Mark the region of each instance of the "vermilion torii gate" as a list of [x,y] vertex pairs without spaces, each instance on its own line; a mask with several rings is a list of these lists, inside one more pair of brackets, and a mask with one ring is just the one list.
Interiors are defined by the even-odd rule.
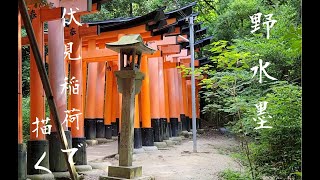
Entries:
[[[36,41],[32,49],[30,59],[30,139],[27,144],[27,157],[22,140],[22,127],[18,126],[20,134],[18,143],[19,145],[19,178],[25,179],[27,175],[32,179],[54,179],[52,172],[63,172],[67,171],[67,163],[64,159],[64,154],[61,149],[68,151],[59,144],[59,137],[61,134],[67,137],[69,148],[71,148],[70,137],[69,132],[62,127],[62,132],[57,132],[55,125],[50,121],[54,117],[44,114],[44,104],[45,100],[42,85],[35,61],[33,53],[36,47],[39,53],[37,57],[44,59],[44,34],[43,25],[45,21],[48,21],[49,31],[51,30],[48,40],[51,63],[49,67],[49,75],[50,83],[52,88],[53,98],[56,104],[57,114],[62,124],[65,115],[66,99],[61,92],[60,83],[63,82],[65,73],[63,66],[64,46],[63,31],[64,25],[64,17],[69,17],[69,25],[75,16],[79,16],[80,13],[96,12],[103,1],[85,1],[81,0],[77,1],[51,1],[54,7],[40,6],[35,6],[35,2],[39,4],[40,1],[26,1],[29,8],[29,12],[25,11],[24,17],[24,21],[19,21],[21,15],[18,15],[18,37],[21,37],[19,28],[25,23],[28,15],[32,23],[32,30],[27,29],[29,38],[32,31],[36,37]],[[21,84],[21,63],[19,63],[18,84]],[[78,14],[74,15],[72,11],[72,7],[78,10]],[[23,5],[25,1],[20,1],[20,12]],[[21,51],[20,39],[19,38],[18,51]],[[20,125],[22,120],[20,113],[18,121]],[[19,86],[18,94],[21,93],[21,86]],[[21,94],[18,101],[21,105]],[[72,12],[66,13],[65,8]],[[25,163],[25,156],[28,158]],[[21,55],[19,61],[17,62],[21,62]],[[67,152],[69,156],[71,152]],[[72,179],[76,177],[72,176]]]
[[[160,35],[155,37],[151,35],[151,31],[156,28],[155,24],[160,24],[159,21],[163,22],[164,14],[163,9],[159,9],[140,17],[118,22],[117,23],[113,20],[96,23],[94,25],[92,22],[91,26],[98,25],[100,28],[100,34],[96,36],[92,36],[84,39],[84,44],[86,42],[95,41],[96,46],[100,46],[99,44],[105,45],[105,43],[112,42],[116,40],[125,34],[132,33],[136,33],[140,34],[145,42],[149,39],[159,39],[162,37]],[[106,125],[106,130],[109,135],[107,138],[111,138],[109,132],[111,129],[113,136],[118,136],[119,124],[120,124],[119,119],[120,120],[119,108],[121,97],[118,93],[115,85],[109,81],[107,81],[105,86],[112,86],[112,93],[117,97],[110,98],[110,94],[106,94],[106,100],[112,102],[111,110],[112,112],[111,119],[105,119],[103,124],[103,122],[92,120],[91,129],[88,133],[92,134],[91,139],[96,139],[95,132],[100,132],[99,128],[95,128],[95,125],[101,124]],[[90,52],[89,42],[87,48],[85,45],[84,50],[88,49],[88,51],[84,51],[84,59],[88,64],[96,62],[107,61],[110,70],[114,71],[118,69],[118,54],[110,51],[109,49],[97,49]],[[141,102],[148,101],[149,99],[147,90],[144,84],[149,81],[148,80],[148,75],[143,82],[141,93]],[[145,128],[150,128],[145,122],[150,121],[148,117],[149,116],[148,111],[149,106],[145,106],[140,110],[145,113],[141,113],[143,125],[148,126]],[[145,74],[144,69],[145,56],[143,54],[141,65],[141,69]],[[115,82],[115,75],[112,81]],[[87,108],[89,105],[87,101],[86,106]],[[102,138],[99,135],[98,138]],[[100,104],[104,103],[102,101]],[[94,86],[91,88],[95,88]]]
[[[140,34],[145,44],[157,50],[153,55],[143,55],[141,61],[141,70],[146,76],[142,83],[141,92],[136,98],[136,114],[134,122],[134,148],[139,150],[143,146],[153,146],[155,142],[161,142],[177,136],[184,130],[190,131],[191,105],[191,97],[190,80],[182,75],[176,67],[183,64],[189,67],[190,61],[190,50],[184,38],[188,38],[188,24],[184,19],[190,15],[197,16],[191,12],[195,2],[177,10],[165,13],[162,8],[142,16],[123,19],[116,19],[79,25],[74,21],[64,28],[62,22],[54,22],[61,25],[49,25],[49,31],[47,35],[40,29],[43,38],[42,42],[48,44],[49,50],[47,61],[49,69],[49,77],[56,97],[60,97],[57,102],[61,121],[64,125],[66,134],[72,147],[79,149],[72,158],[77,165],[86,165],[86,147],[80,145],[90,141],[115,138],[121,130],[119,126],[121,122],[121,102],[122,98],[118,91],[114,71],[120,70],[119,54],[105,47],[106,43],[118,41],[122,36],[130,34]],[[195,29],[195,36],[201,39],[195,42],[195,49],[199,50],[210,42],[211,37],[205,38],[200,37],[206,32],[198,24]],[[69,83],[74,76],[73,83],[77,84],[68,96],[61,95],[62,84]],[[54,157],[58,157],[59,151],[57,140],[52,132],[48,139],[54,143],[49,143],[49,149],[53,150]],[[55,171],[66,171],[61,162],[57,163],[52,157],[50,167]],[[86,12],[73,14],[75,20],[80,21],[80,16]],[[69,54],[66,54],[66,49],[62,48],[71,43]],[[22,38],[22,45],[28,45],[28,38]],[[70,121],[72,115],[77,117],[77,121]],[[64,117],[70,112],[68,122]],[[31,165],[37,163],[28,161]],[[33,103],[38,102],[32,99]],[[30,119],[31,124],[34,120]]]

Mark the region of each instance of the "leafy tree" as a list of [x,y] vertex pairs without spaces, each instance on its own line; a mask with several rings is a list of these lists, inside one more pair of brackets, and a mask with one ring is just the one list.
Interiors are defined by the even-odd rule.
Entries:
[[267,122],[273,128],[269,129],[260,129],[258,137],[259,141],[251,145],[252,153],[253,151],[252,157],[255,163],[259,167],[259,171],[270,176],[272,176],[278,179],[284,179],[290,176],[297,178],[300,178],[295,172],[301,172],[301,141],[302,119],[301,115],[302,105],[301,99],[302,89],[298,85],[286,84],[279,86],[273,86],[270,93],[267,94],[260,100],[268,102],[268,112],[273,118]]
[[119,0],[117,1],[111,1],[107,3],[103,4],[100,11],[96,13],[83,16],[82,17],[82,22],[102,21],[115,18],[123,18],[139,16],[146,14],[157,9],[161,7],[166,7],[165,11],[168,11],[176,9],[189,3],[190,3],[194,1],[186,0],[179,0],[181,1],[175,0],[176,1],[168,0],[163,0],[165,1],[157,0],[150,0],[146,1],[142,0]]

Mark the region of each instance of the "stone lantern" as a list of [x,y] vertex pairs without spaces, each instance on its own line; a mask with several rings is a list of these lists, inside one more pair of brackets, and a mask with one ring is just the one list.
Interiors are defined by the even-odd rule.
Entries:
[[144,74],[140,72],[140,68],[141,58],[142,54],[151,54],[156,51],[146,46],[143,42],[143,40],[140,34],[131,34],[122,36],[117,42],[107,43],[106,47],[116,52],[120,53],[120,70],[114,72],[117,78],[118,91],[122,94],[121,124],[119,155],[119,166],[109,166],[108,173],[108,177],[100,177],[100,179],[131,179],[138,178],[142,176],[142,166],[132,166],[133,143],[134,131],[134,121],[135,95],[139,93],[141,89],[142,81],[144,78]]

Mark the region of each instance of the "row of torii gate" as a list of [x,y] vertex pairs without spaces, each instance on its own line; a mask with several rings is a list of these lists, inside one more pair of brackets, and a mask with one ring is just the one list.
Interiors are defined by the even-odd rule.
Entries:
[[[164,7],[144,15],[136,17],[114,19],[98,22],[80,23],[82,15],[99,11],[102,3],[108,3],[108,1],[66,0],[67,1],[52,0],[53,7],[35,7],[33,0],[27,1],[28,12],[37,44],[43,60],[48,65],[48,76],[59,119],[70,148],[78,148],[72,159],[76,166],[87,165],[86,142],[98,139],[111,139],[119,136],[121,142],[122,134],[133,135],[133,148],[138,149],[144,146],[154,146],[154,142],[160,142],[179,135],[183,131],[189,131],[192,126],[191,93],[191,83],[190,76],[185,76],[176,66],[183,65],[190,68],[190,47],[187,40],[190,35],[189,25],[186,19],[191,16],[196,17],[198,13],[193,13],[192,8],[196,3],[192,3],[174,11],[164,12]],[[19,55],[18,66],[18,108],[18,116],[19,178],[22,179],[45,175],[51,177],[49,172],[35,166],[37,163],[51,172],[63,172],[68,170],[59,141],[59,134],[52,121],[52,115],[45,114],[45,96],[42,83],[35,61],[35,54],[30,49],[30,138],[25,146],[23,142],[22,127],[22,46],[31,45],[29,37],[21,37],[21,27],[26,24],[18,13],[18,49]],[[207,28],[201,28],[201,23],[194,23],[194,36],[196,40],[193,47],[198,53],[202,47],[210,43],[211,37],[204,37]],[[132,75],[117,73],[123,70],[131,70],[136,78],[135,83],[140,85],[131,84],[136,94],[130,99],[131,94],[125,94],[130,87],[130,81],[125,80],[121,83],[119,79]],[[199,93],[200,87],[196,79],[196,105],[197,129],[201,127]],[[130,154],[122,155],[120,151],[120,166],[130,166]],[[133,130],[122,124],[123,116],[128,117],[134,115],[132,122]],[[208,62],[207,58],[195,59],[195,66],[200,66]],[[48,45],[48,56],[44,54],[44,45]],[[44,22],[48,22],[48,32],[44,31]],[[141,78],[137,78],[137,72],[142,72]],[[125,147],[126,141],[119,145]],[[130,107],[135,112],[129,113]]]

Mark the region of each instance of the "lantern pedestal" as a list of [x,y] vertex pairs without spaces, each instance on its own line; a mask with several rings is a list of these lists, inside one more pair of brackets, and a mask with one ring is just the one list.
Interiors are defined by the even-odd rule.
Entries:
[[119,166],[108,166],[108,176],[100,176],[100,179],[132,179],[142,177],[142,166],[132,166],[133,145],[134,129],[134,115],[135,95],[139,93],[141,89],[142,81],[144,78],[144,73],[134,70],[121,70],[114,72],[117,78],[118,90],[122,95],[122,106],[121,115],[122,119],[121,124],[120,140],[119,153]]
[[145,75],[139,71],[141,60],[142,53],[152,54],[155,50],[148,47],[144,44],[141,35],[137,34],[130,35],[124,35],[116,42],[106,44],[106,47],[114,51],[120,53],[120,70],[113,72],[117,78],[118,92],[122,94],[121,124],[118,150],[119,154],[119,166],[108,166],[108,176],[100,176],[99,180],[107,179],[111,180],[116,179],[151,179],[151,177],[142,177],[142,166],[132,166],[133,157],[134,141],[134,124],[135,102],[135,95],[141,91],[142,81]]

